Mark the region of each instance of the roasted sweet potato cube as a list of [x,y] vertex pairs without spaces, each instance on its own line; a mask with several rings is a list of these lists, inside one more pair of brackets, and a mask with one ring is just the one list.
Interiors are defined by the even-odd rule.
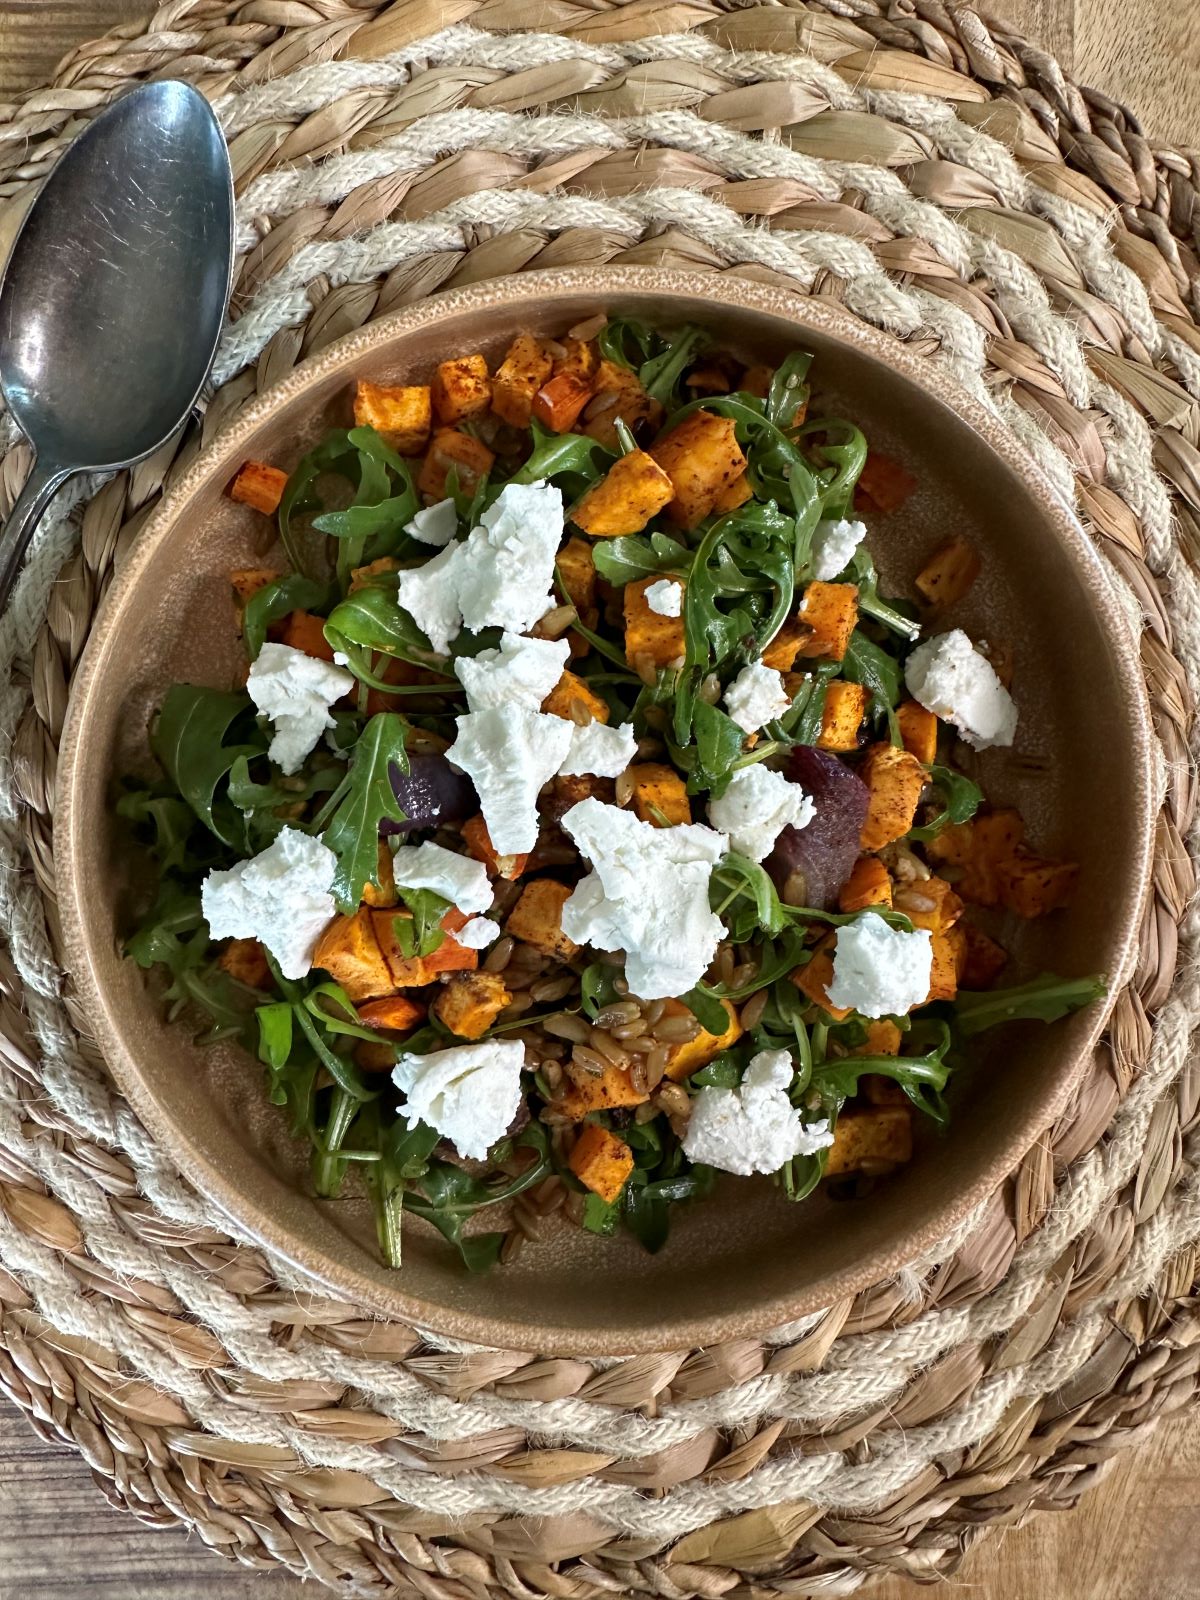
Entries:
[[825,1170],[827,1177],[863,1170],[876,1170],[910,1161],[912,1154],[912,1126],[911,1107],[906,1104],[844,1109],[835,1126],[833,1143],[829,1150]]
[[361,1070],[367,1073],[391,1073],[396,1064],[401,1042],[397,1040],[387,1040],[382,1038],[378,1040],[361,1040],[356,1043],[353,1053],[354,1060]]
[[908,916],[914,927],[926,929],[934,933],[944,932],[956,923],[963,910],[963,902],[948,882],[939,876],[933,875],[926,879],[907,882],[897,888],[893,900],[894,908]]
[[323,932],[314,951],[313,966],[327,972],[345,991],[351,1000],[357,1002],[395,993],[399,986],[394,980],[376,932],[374,917],[391,918],[391,912],[372,912],[368,907],[360,907],[354,914],[337,916]]
[[685,379],[685,386],[696,396],[708,394],[727,394],[732,390],[737,366],[730,360],[717,355],[690,370]]
[[274,515],[278,508],[289,475],[280,469],[261,462],[251,460],[244,463],[231,482],[228,492],[233,500],[251,507],[267,515]]
[[869,451],[856,488],[855,501],[856,509],[888,514],[899,509],[917,487],[917,479],[898,462],[875,451]]
[[853,913],[875,905],[891,908],[893,901],[893,889],[891,877],[884,863],[877,856],[861,856],[839,893],[838,906],[842,913]]
[[229,575],[239,609],[243,608],[250,599],[264,588],[276,580],[281,575],[277,569],[260,568],[234,569]]
[[671,502],[674,492],[672,480],[651,455],[641,450],[635,450],[619,458],[602,479],[584,494],[570,513],[572,521],[592,537],[612,537],[633,534],[644,530],[650,519]]
[[746,459],[736,439],[734,420],[702,409],[687,416],[652,446],[650,453],[671,479],[674,495],[666,511],[673,521],[685,528],[692,528],[712,512],[717,498],[746,468]]
[[583,1185],[610,1205],[618,1198],[634,1166],[634,1155],[628,1144],[599,1124],[593,1123],[583,1128],[568,1160],[571,1170]]
[[[722,1004],[729,1020],[724,1031],[718,1035],[703,1029],[691,1040],[678,1042],[669,1046],[665,1076],[677,1082],[684,1081],[711,1061],[721,1052],[731,1047],[741,1036],[743,1031],[737,1010],[729,1000],[722,1000]],[[672,999],[665,1002],[663,1017],[684,1017],[690,1015],[687,1007],[679,1000]]]
[[903,1106],[908,1104],[908,1098],[904,1091],[896,1081],[882,1074],[865,1074],[859,1081],[860,1091],[871,1106]]
[[635,1106],[649,1100],[649,1094],[634,1087],[628,1065],[609,1064],[601,1074],[593,1074],[569,1066],[563,1087],[554,1103],[554,1110],[572,1121],[582,1121],[589,1113]]
[[712,506],[712,513],[720,515],[724,515],[738,508],[752,498],[753,492],[746,472],[743,471],[719,492]]
[[692,822],[691,807],[685,782],[672,767],[664,763],[637,763],[626,770],[632,785],[632,805],[639,820],[659,826],[685,824]]
[[1000,900],[1000,868],[1013,857],[1023,838],[1024,826],[1019,814],[1011,808],[1002,808],[975,817],[965,823],[946,827],[927,844],[926,853],[931,862],[959,868],[954,887],[964,899],[976,904],[994,907]]
[[611,449],[619,449],[620,443],[616,429],[617,419],[621,420],[639,438],[648,436],[659,426],[663,412],[661,404],[648,396],[634,373],[606,360],[601,360],[593,381],[593,395],[583,414],[584,425],[581,431]]
[[516,904],[509,913],[505,925],[506,933],[531,945],[553,960],[567,962],[577,953],[578,946],[562,932],[561,920],[563,905],[572,893],[571,888],[552,879],[536,879],[527,884]]
[[594,340],[585,340],[572,336],[568,336],[560,341],[561,353],[553,353],[553,370],[555,374],[568,373],[593,385],[599,373],[600,359],[598,347]]
[[437,368],[431,386],[432,410],[439,424],[450,426],[480,415],[490,409],[492,398],[492,384],[486,360],[481,353],[441,361]]
[[930,604],[940,608],[952,605],[964,597],[980,573],[982,564],[976,549],[962,535],[954,535],[942,543],[914,579],[915,587]]
[[489,972],[456,973],[449,978],[433,1003],[433,1011],[457,1037],[473,1040],[482,1037],[513,998],[501,975]]
[[683,659],[686,647],[683,616],[675,617],[661,615],[651,609],[646,598],[646,591],[657,578],[650,577],[625,584],[623,592],[623,604],[625,623],[625,651],[627,660],[636,667],[639,657],[646,657],[655,667],[665,667]]
[[531,419],[534,397],[550,377],[554,362],[542,341],[528,334],[520,334],[511,344],[494,378],[492,388],[492,409],[501,419],[518,428],[528,428]]
[[960,923],[965,943],[965,959],[960,981],[964,989],[977,990],[989,988],[1000,975],[1007,963],[1007,954],[1001,946],[982,930],[967,922]]
[[591,396],[591,384],[586,380],[570,371],[560,371],[551,376],[538,390],[533,399],[531,411],[532,418],[554,433],[570,432]]
[[792,982],[809,1000],[821,1007],[836,1020],[844,1020],[850,1013],[849,1009],[833,1006],[828,997],[828,986],[833,978],[833,955],[836,935],[832,933],[821,940],[814,950],[808,963],[793,970],[790,976]]
[[528,853],[512,855],[499,855],[494,849],[483,817],[480,813],[463,824],[462,835],[468,852],[473,858],[483,863],[490,874],[510,880],[516,879],[524,872],[529,858]]
[[371,585],[371,580],[399,571],[400,562],[396,557],[384,556],[362,566],[351,569],[349,590],[351,594]]
[[392,990],[420,987],[431,982],[441,973],[476,969],[480,952],[462,946],[448,933],[436,950],[426,956],[406,956],[396,933],[396,922],[409,919],[408,911],[369,910],[375,936],[392,978]]
[[896,715],[904,748],[926,767],[937,759],[938,718],[914,700],[905,700],[897,709]]
[[582,678],[565,668],[558,682],[542,703],[541,710],[545,713],[582,724],[591,721],[607,723],[611,714],[608,705]]
[[424,450],[429,441],[432,425],[432,404],[430,387],[426,385],[404,386],[378,385],[360,378],[356,384],[353,406],[355,426],[373,428],[397,453],[407,456],[417,455]]
[[363,903],[371,907],[385,908],[397,905],[398,899],[394,876],[394,860],[391,850],[385,841],[380,840],[378,845],[377,870],[378,886],[369,882],[364,884],[361,897]]
[[332,663],[335,651],[324,635],[324,619],[313,614],[296,609],[290,615],[282,631],[281,639],[283,643],[308,655]]
[[272,976],[264,948],[258,940],[251,938],[237,938],[229,941],[218,958],[218,966],[236,981],[254,989],[267,990],[272,987]]
[[472,495],[481,478],[489,472],[495,460],[494,453],[478,439],[455,429],[439,429],[428,446],[417,480],[418,489],[432,502],[446,498],[448,478],[454,473],[460,491]]
[[887,1018],[868,1021],[866,1029],[866,1038],[862,1044],[854,1049],[851,1054],[857,1056],[899,1056],[903,1033],[897,1023]]
[[763,652],[761,657],[763,665],[784,673],[791,671],[803,642],[810,637],[810,629],[797,615],[785,621]]
[[558,551],[556,561],[561,577],[561,584],[566,597],[580,614],[594,607],[596,594],[596,572],[591,547],[584,539],[574,536]]
[[745,368],[738,386],[739,391],[764,399],[769,395],[770,385],[774,375],[774,368],[764,364],[753,364]]
[[1023,918],[1034,918],[1068,905],[1073,892],[1079,869],[1077,864],[1040,858],[1023,846],[1018,846],[1010,858],[1000,862],[996,871],[1001,905]]
[[931,939],[932,953],[931,983],[927,1001],[952,1000],[957,994],[961,971],[965,967],[966,953],[966,937],[958,927],[952,926],[944,931],[934,932]]
[[799,646],[798,654],[805,659],[825,658],[839,661],[843,659],[858,619],[858,590],[854,584],[830,583],[817,580],[807,585],[796,617],[805,626],[806,632]]
[[395,995],[389,997],[367,1002],[357,1007],[359,1020],[363,1025],[384,1032],[408,1033],[424,1020],[426,1012],[424,1005],[403,995]]
[[869,747],[860,774],[870,790],[868,812],[860,838],[863,851],[878,850],[907,833],[913,825],[917,806],[926,782],[926,775],[920,763],[911,754],[888,743],[878,743]]
[[869,694],[864,686],[844,680],[834,680],[827,685],[820,730],[816,743],[818,748],[838,752],[852,751],[858,748],[859,732],[867,709]]

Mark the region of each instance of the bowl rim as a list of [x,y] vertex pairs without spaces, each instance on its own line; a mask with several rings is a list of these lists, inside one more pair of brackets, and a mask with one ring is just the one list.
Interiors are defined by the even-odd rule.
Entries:
[[1148,892],[1158,803],[1149,702],[1136,644],[1103,562],[1070,505],[1003,422],[929,359],[825,297],[727,274],[669,271],[646,265],[534,271],[452,289],[391,313],[333,342],[250,402],[206,444],[152,512],[94,616],[87,643],[73,676],[59,750],[53,841],[64,965],[113,1079],[135,1113],[193,1186],[227,1218],[232,1232],[284,1260],[328,1294],[382,1315],[477,1344],[563,1355],[606,1356],[692,1347],[775,1329],[882,1281],[935,1246],[995,1191],[1070,1100],[1135,960],[1140,917],[1130,913],[1113,956],[1110,986],[1071,1062],[1029,1105],[1015,1132],[968,1187],[923,1222],[900,1227],[889,1248],[824,1274],[801,1292],[776,1295],[744,1310],[708,1319],[666,1317],[652,1329],[640,1324],[589,1329],[547,1321],[537,1330],[522,1322],[457,1310],[403,1290],[401,1268],[394,1287],[377,1284],[295,1237],[266,1202],[248,1196],[197,1148],[160,1102],[126,1038],[113,1003],[96,980],[90,952],[97,941],[73,866],[83,848],[80,753],[84,728],[115,630],[112,623],[191,498],[211,485],[217,469],[230,478],[254,433],[276,412],[334,374],[351,376],[356,365],[419,329],[461,311],[584,295],[610,306],[624,294],[651,293],[786,317],[800,345],[808,328],[885,362],[974,431],[1005,464],[1019,472],[1086,584],[1108,634],[1109,648],[1132,734],[1130,755],[1139,774],[1131,845],[1142,901]]

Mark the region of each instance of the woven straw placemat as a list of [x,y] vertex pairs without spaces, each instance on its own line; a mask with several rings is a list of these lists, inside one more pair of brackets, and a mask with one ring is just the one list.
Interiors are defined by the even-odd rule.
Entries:
[[[809,0],[765,7],[724,0],[406,0],[180,0],[68,58],[52,86],[0,110],[0,254],[40,178],[89,114],[134,80],[190,77],[212,98],[229,137],[240,197],[235,309],[204,421],[136,471],[62,497],[0,634],[0,919],[11,934],[0,977],[0,1381],[41,1427],[82,1451],[111,1500],[154,1522],[185,1521],[210,1544],[252,1566],[280,1564],[359,1594],[563,1596],[847,1593],[877,1570],[944,1575],[985,1527],[1074,1502],[1111,1453],[1194,1395],[1200,1356],[1195,1284],[1200,1195],[1194,1164],[1200,1069],[1188,1046],[1200,1005],[1193,896],[1191,718],[1200,665],[1200,331],[1197,327],[1197,158],[1152,144],[1132,114],[1071,82],[1044,52],[938,0]],[[72,674],[110,576],[164,486],[238,407],[325,343],[407,301],[488,276],[596,261],[665,263],[797,284],[901,335],[997,410],[1080,509],[1136,624],[1165,763],[1154,881],[1135,974],[1079,1096],[997,1196],[924,1263],[798,1326],[717,1347],[595,1362],[462,1347],[323,1299],[223,1224],[181,1180],[114,1092],[56,967],[52,827],[56,749]],[[11,501],[29,457],[0,415],[0,511]]]

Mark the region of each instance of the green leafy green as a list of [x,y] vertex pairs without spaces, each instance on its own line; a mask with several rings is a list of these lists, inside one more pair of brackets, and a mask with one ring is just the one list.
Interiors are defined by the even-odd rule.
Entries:
[[704,1030],[718,1036],[722,1035],[729,1025],[729,1018],[719,997],[703,983],[699,983],[678,998],[688,1008]]
[[554,434],[545,430],[535,421],[530,425],[535,447],[524,465],[507,480],[512,484],[531,484],[543,480],[550,481],[562,477],[579,481],[580,489],[594,483],[603,475],[613,458],[613,452],[590,437],[570,433]]
[[250,758],[266,753],[266,739],[255,720],[254,708],[247,695],[197,686],[176,683],[166,693],[151,735],[151,748],[181,796],[210,831],[225,844],[236,849],[245,843],[244,820],[223,792],[231,770],[240,757]]
[[252,661],[257,659],[272,624],[288,616],[294,611],[324,612],[331,598],[328,586],[297,572],[282,575],[259,590],[247,601],[242,614],[242,633],[248,657]]
[[599,540],[592,547],[593,562],[598,575],[618,587],[645,577],[663,574],[686,576],[693,559],[692,552],[677,540],[662,532],[653,532],[647,535],[631,535]]
[[411,889],[398,886],[397,892],[412,916],[395,916],[393,924],[398,942],[405,957],[418,958],[430,955],[440,948],[446,936],[441,922],[451,905],[448,900],[429,889]]
[[378,862],[379,830],[382,820],[403,821],[407,819],[392,788],[389,770],[393,764],[402,775],[409,771],[405,742],[408,726],[406,719],[395,713],[385,712],[374,715],[367,722],[352,755],[348,772],[326,807],[330,815],[323,842],[337,855],[338,865],[331,891],[343,911],[351,911],[359,904],[366,884],[380,888]]
[[928,823],[910,830],[908,839],[924,842],[936,837],[946,826],[964,823],[973,817],[983,798],[981,789],[970,779],[945,766],[935,764],[929,768],[930,781],[936,787],[944,808]]
[[969,1039],[995,1026],[1018,1020],[1055,1021],[1104,997],[1109,992],[1106,979],[1098,975],[1072,980],[1046,974],[1024,984],[1004,989],[979,992],[960,991],[953,1007],[956,1028],[963,1039]]

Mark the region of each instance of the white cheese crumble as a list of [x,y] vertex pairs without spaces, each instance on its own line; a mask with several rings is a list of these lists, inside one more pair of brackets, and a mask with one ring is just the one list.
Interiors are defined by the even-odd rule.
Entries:
[[446,546],[456,535],[458,524],[457,511],[453,498],[446,498],[432,505],[420,509],[404,527],[404,531],[420,541],[439,548]]
[[465,544],[450,544],[421,566],[401,570],[398,581],[398,602],[408,612],[435,652],[443,655],[462,629],[462,613],[459,600],[459,584]]
[[661,579],[648,586],[645,592],[645,599],[650,610],[659,615],[670,617],[678,617],[682,614],[683,588],[676,580]]
[[394,879],[401,888],[431,890],[453,903],[460,912],[470,915],[487,910],[492,903],[493,892],[483,863],[445,848],[427,840],[419,845],[399,844],[394,850]]
[[789,708],[791,701],[784,687],[782,673],[756,662],[743,668],[725,691],[725,707],[732,720],[747,733],[757,732],[768,722],[781,715]]
[[284,978],[299,979],[309,972],[318,938],[335,913],[335,901],[330,891],[337,868],[337,857],[322,841],[292,828],[284,828],[265,851],[227,871],[210,871],[201,887],[201,908],[213,938],[256,938],[272,953]]
[[788,780],[783,774],[758,763],[734,772],[722,796],[709,801],[708,814],[712,826],[729,835],[732,850],[756,862],[764,860],[771,852],[779,835],[785,827],[805,828],[815,814],[814,804],[799,785]]
[[460,656],[454,661],[454,670],[467,693],[471,711],[485,710],[512,702],[536,712],[558,683],[570,653],[569,641],[533,639],[506,630],[502,635],[499,648],[485,651],[474,657]]
[[820,581],[831,581],[844,571],[867,534],[866,524],[858,520],[826,519],[819,523],[813,537],[813,577]]
[[517,1041],[492,1039],[420,1055],[401,1053],[392,1075],[395,1085],[407,1095],[404,1111],[409,1128],[421,1121],[447,1138],[464,1158],[485,1159],[491,1146],[504,1136],[517,1114],[521,1100],[520,1076],[524,1062],[524,1046]]
[[485,916],[474,916],[453,935],[454,940],[461,946],[468,949],[481,950],[493,943],[500,936],[502,929],[499,923]]
[[992,667],[960,628],[923,642],[913,650],[905,666],[905,683],[911,695],[926,709],[955,726],[967,743],[977,750],[1012,745],[1017,725],[1017,707]]
[[551,591],[555,559],[565,524],[561,492],[545,482],[531,485],[507,484],[466,540],[459,582],[459,602],[465,627],[473,631],[495,625],[519,633],[526,632],[555,605]]
[[813,1154],[834,1142],[828,1121],[824,1119],[805,1125],[800,1111],[792,1106],[787,1094],[795,1071],[790,1053],[784,1050],[760,1051],[750,1061],[737,1089],[710,1087],[700,1090],[693,1103],[682,1148],[692,1161],[740,1175],[774,1172],[795,1156]]
[[271,760],[287,775],[294,774],[319,742],[325,730],[335,725],[330,706],[354,688],[356,680],[349,671],[284,644],[264,643],[248,674],[246,689],[257,708],[272,721],[274,731],[268,752]]
[[586,774],[614,778],[624,772],[637,753],[637,742],[632,725],[627,723],[614,726],[593,722],[583,726],[573,726],[568,754],[558,771],[562,775]]
[[827,986],[828,999],[837,1007],[850,1009],[872,1018],[890,1015],[904,1015],[928,999],[932,969],[932,936],[928,929],[917,929],[911,932],[891,928],[877,913],[866,912],[854,922],[839,927],[836,937],[832,979]]
[[647,1000],[677,996],[691,989],[703,976],[725,931],[709,904],[709,884],[712,868],[725,852],[727,840],[721,834],[696,823],[660,829],[615,806],[588,797],[570,808],[560,821],[563,829],[592,864],[593,871],[581,881],[562,908],[562,931],[575,941],[602,950],[626,952],[625,978],[633,995]]
[[525,706],[510,703],[458,716],[456,741],[445,754],[449,761],[472,778],[493,848],[498,855],[523,854],[533,850],[538,834],[537,796],[541,788],[561,767],[570,747],[573,724],[562,718],[529,710]]

